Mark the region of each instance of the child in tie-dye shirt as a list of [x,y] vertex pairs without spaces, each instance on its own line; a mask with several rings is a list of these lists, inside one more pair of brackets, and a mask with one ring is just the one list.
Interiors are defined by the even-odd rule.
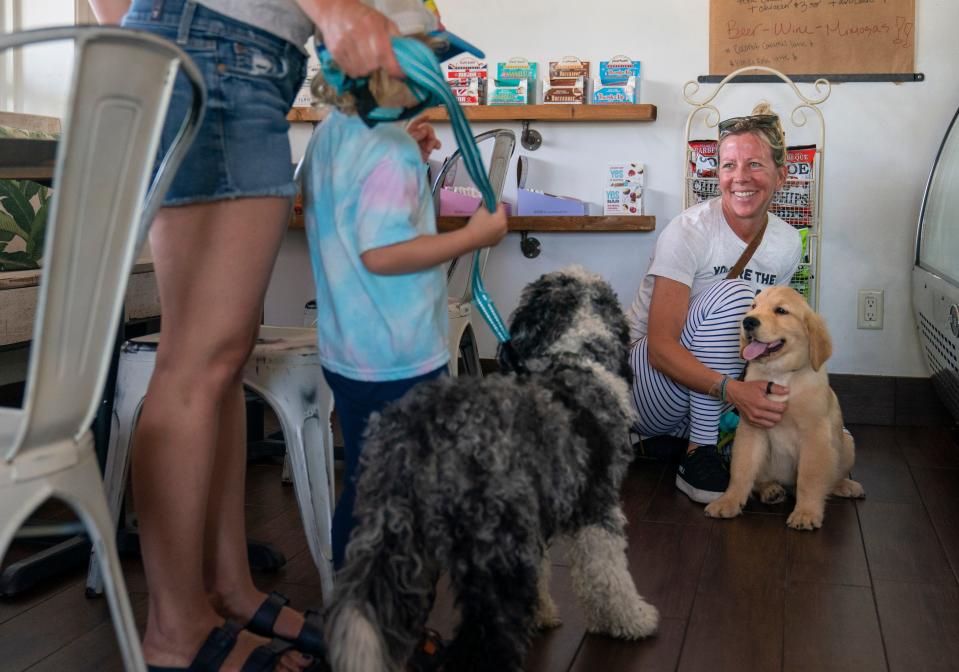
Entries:
[[[406,127],[396,123],[381,123],[369,128],[359,117],[334,108],[317,130],[307,149],[303,167],[304,211],[317,293],[317,322],[319,353],[325,377],[332,390],[345,444],[346,466],[344,488],[333,517],[333,564],[339,569],[353,523],[354,480],[360,453],[362,435],[370,415],[420,382],[444,374],[449,359],[447,293],[443,263],[472,250],[496,244],[506,234],[506,217],[502,205],[495,214],[480,208],[462,229],[438,234],[425,163],[430,152],[440,146],[431,126],[421,116]],[[384,107],[409,106],[407,88],[393,79],[388,92],[373,90],[379,104]]]

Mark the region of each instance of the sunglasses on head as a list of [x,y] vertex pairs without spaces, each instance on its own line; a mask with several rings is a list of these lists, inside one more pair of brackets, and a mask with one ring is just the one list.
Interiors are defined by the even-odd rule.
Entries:
[[759,114],[755,115],[742,116],[729,118],[720,122],[718,128],[720,137],[733,132],[740,132],[747,131],[759,128],[775,128],[778,123],[778,116],[774,114]]

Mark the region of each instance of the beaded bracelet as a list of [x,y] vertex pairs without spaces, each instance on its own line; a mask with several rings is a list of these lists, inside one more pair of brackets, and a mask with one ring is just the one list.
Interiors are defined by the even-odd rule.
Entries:
[[721,381],[711,386],[707,393],[711,397],[718,399],[723,402],[727,402],[725,394],[726,392],[726,387],[730,379],[727,375],[723,375]]
[[726,389],[730,379],[730,378],[724,374],[722,380],[719,386],[719,400],[725,403],[727,401],[726,396]]

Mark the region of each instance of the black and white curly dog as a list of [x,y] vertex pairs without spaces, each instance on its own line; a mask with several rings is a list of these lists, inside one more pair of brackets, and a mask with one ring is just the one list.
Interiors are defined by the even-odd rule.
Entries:
[[651,635],[658,625],[658,612],[637,593],[626,562],[625,519],[619,504],[619,488],[632,456],[627,434],[634,412],[629,394],[628,328],[614,291],[598,276],[576,267],[544,275],[526,287],[511,322],[512,344],[525,373],[474,378],[446,378],[419,386],[371,421],[364,448],[355,514],[360,523],[353,533],[326,618],[331,667],[337,672],[400,671],[423,632],[440,572],[448,570],[462,620],[447,654],[444,670],[520,671],[533,628],[559,625],[557,610],[547,592],[549,559],[544,555],[548,542],[559,535],[570,536],[573,588],[585,613],[589,631],[630,639]]

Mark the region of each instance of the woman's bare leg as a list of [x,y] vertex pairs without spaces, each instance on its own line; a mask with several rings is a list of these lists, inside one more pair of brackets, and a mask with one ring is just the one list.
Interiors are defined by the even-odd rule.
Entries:
[[[209,518],[212,511],[226,529],[234,529],[243,516],[243,474],[223,478],[217,473],[217,504],[211,505],[211,484],[219,453],[220,426],[223,408],[235,396],[242,367],[252,347],[273,263],[286,227],[287,199],[272,198],[226,201],[163,209],[154,223],[150,239],[163,313],[156,366],[134,437],[133,478],[150,599],[144,650],[147,660],[156,665],[187,666],[210,630],[223,622],[210,603],[204,578],[205,530],[218,524]],[[222,669],[237,670],[253,648],[265,641],[245,633]],[[247,566],[244,535],[243,553],[232,561]],[[222,502],[240,502],[236,511]],[[236,413],[228,413],[231,422],[236,422]]]

